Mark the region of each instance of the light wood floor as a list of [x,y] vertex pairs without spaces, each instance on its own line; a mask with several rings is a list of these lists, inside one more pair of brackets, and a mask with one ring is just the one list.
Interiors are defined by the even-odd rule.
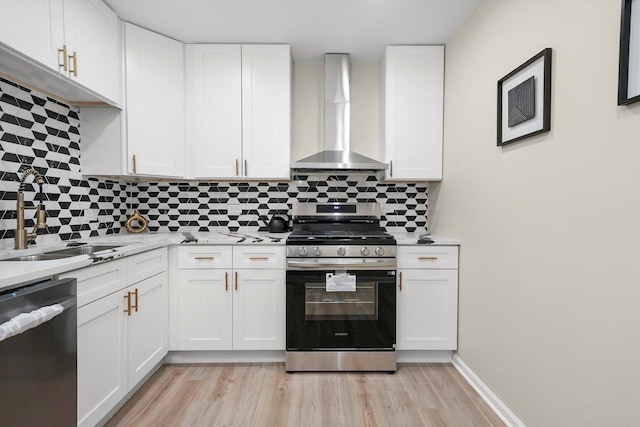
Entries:
[[164,365],[122,409],[108,422],[107,426],[228,426],[301,427],[324,426],[332,427],[385,426],[505,426],[455,369],[450,364],[399,364],[396,374],[378,373],[285,373],[284,364],[272,364]]

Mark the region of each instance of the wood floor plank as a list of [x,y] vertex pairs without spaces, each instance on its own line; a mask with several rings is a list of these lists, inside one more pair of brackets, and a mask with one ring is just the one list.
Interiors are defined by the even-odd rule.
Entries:
[[498,427],[504,425],[461,375],[450,364],[399,364],[396,374],[376,373],[286,373],[282,363],[246,364],[197,364],[165,365],[107,422],[106,427],[185,426],[300,427],[340,427],[427,426],[431,427],[486,426]]

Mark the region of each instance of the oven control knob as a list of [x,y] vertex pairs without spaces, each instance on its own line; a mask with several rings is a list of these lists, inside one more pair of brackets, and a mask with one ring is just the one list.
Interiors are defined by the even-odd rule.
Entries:
[[313,255],[317,257],[319,257],[322,253],[321,249],[319,248],[321,247],[315,247],[313,250]]
[[370,253],[370,251],[368,247],[362,247],[360,251],[360,253],[364,256],[368,256]]
[[337,254],[340,256],[344,256],[346,253],[346,248],[342,246],[339,246],[337,250]]
[[308,255],[308,251],[306,247],[300,247],[298,251],[299,255],[303,257]]
[[385,251],[383,247],[377,247],[375,250],[376,255],[381,256],[383,256],[385,252]]

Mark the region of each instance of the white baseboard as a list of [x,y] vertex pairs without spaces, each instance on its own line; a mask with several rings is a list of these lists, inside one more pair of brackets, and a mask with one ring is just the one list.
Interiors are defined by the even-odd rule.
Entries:
[[[164,363],[173,363],[177,364],[184,363],[262,363],[285,362],[285,351],[170,351],[164,359]],[[396,355],[398,363],[452,363],[452,351],[436,351],[432,350],[426,351],[402,350],[397,350]]]
[[267,363],[280,362],[284,363],[285,359],[285,351],[254,351],[170,351],[165,357],[164,362],[177,364],[184,363]]
[[451,363],[452,359],[452,351],[444,350],[441,351],[437,350],[396,350],[396,358],[398,363]]
[[485,383],[467,366],[457,354],[454,354],[452,358],[452,364],[490,407],[505,424],[510,427],[525,427],[525,425],[506,405],[498,396],[493,393]]

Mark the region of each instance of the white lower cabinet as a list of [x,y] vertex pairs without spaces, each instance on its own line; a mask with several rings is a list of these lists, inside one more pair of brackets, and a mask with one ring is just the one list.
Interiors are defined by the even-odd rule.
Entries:
[[[162,248],[114,261],[66,273],[62,277],[75,277],[78,281],[78,426],[93,426],[100,422],[122,399],[132,389],[165,357],[168,347],[168,307],[167,250]],[[142,277],[138,272],[142,266],[147,266],[147,277]],[[133,283],[130,277],[136,277]]]
[[253,246],[249,247],[213,246],[188,246],[179,248],[178,317],[179,350],[285,350],[285,248],[281,246]]
[[127,327],[126,316],[123,312],[124,308],[124,301],[120,291],[79,308],[77,313],[78,329],[77,334],[78,356],[77,364],[78,368],[78,426],[94,426],[128,393],[127,370]]
[[397,350],[455,350],[457,345],[458,269],[458,248],[453,246],[398,246],[397,326]]

